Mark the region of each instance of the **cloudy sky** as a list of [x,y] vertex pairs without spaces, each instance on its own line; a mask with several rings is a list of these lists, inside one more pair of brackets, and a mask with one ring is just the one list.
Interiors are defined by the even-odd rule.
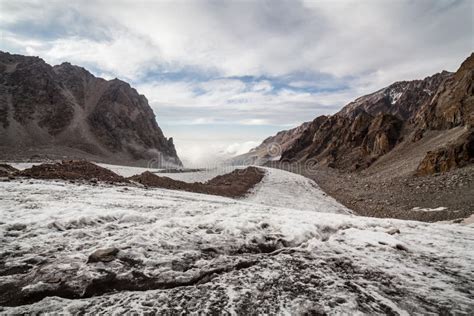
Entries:
[[199,163],[218,154],[243,152],[277,131],[290,128],[321,114],[331,114],[356,97],[379,89],[395,81],[423,78],[444,69],[452,71],[474,50],[473,1],[452,0],[440,1],[413,0],[281,1],[277,0],[261,1],[127,1],[115,0],[93,1],[44,1],[0,0],[0,50],[41,57],[53,65],[66,61],[83,66],[95,74],[107,78],[119,78],[129,82],[147,97],[166,136],[173,136],[180,155],[187,163]]

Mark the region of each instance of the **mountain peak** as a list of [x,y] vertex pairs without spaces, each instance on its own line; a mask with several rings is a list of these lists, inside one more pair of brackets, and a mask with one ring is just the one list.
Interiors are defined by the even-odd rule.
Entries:
[[[11,54],[1,52],[0,57],[0,100],[12,100],[0,102],[0,138],[2,139],[3,155],[15,154],[28,156],[37,155],[53,158],[85,158],[98,161],[145,165],[152,161],[157,165],[166,164],[181,165],[172,141],[166,138],[156,122],[154,114],[146,99],[127,83],[118,79],[109,81],[96,77],[83,67],[73,65],[67,62],[52,67],[39,58]],[[28,152],[21,149],[28,148]]]

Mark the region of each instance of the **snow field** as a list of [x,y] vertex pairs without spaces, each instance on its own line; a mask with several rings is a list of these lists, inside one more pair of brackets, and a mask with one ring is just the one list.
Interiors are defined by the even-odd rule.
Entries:
[[[16,281],[21,287],[21,293],[38,293],[65,284],[81,293],[96,280],[100,280],[112,272],[127,282],[133,280],[133,270],[161,283],[202,280],[192,285],[142,291],[120,291],[79,299],[48,297],[31,304],[15,307],[0,307],[0,313],[9,314],[40,312],[59,313],[172,313],[225,312],[237,314],[295,314],[316,310],[331,313],[367,313],[372,314],[392,312],[397,314],[454,312],[467,313],[474,308],[474,225],[445,225],[386,219],[365,218],[346,214],[348,210],[323,193],[312,181],[280,170],[266,169],[266,177],[248,196],[240,200],[185,192],[127,186],[93,185],[55,181],[31,180],[0,182],[0,235],[1,263],[8,268],[24,266],[26,262],[36,262],[26,274],[0,275],[0,285]],[[113,246],[120,250],[116,260],[108,263],[87,263],[88,257],[94,250]],[[214,273],[211,279],[200,278],[210,272]]]

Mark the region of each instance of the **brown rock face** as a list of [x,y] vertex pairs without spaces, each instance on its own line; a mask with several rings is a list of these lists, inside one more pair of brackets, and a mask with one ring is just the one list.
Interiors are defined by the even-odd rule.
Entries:
[[338,115],[330,117],[322,116],[314,120],[311,127],[307,129],[304,136],[297,143],[295,147],[283,153],[282,160],[293,161],[297,161],[311,159],[342,169],[351,169],[353,170],[368,166],[371,162],[387,152],[397,143],[402,122],[395,116],[388,114],[379,114],[375,117],[369,114],[364,111],[360,111],[357,116],[353,119]]
[[377,158],[385,154],[391,150],[399,140],[401,130],[403,122],[395,116],[389,114],[385,114],[381,113],[376,116],[372,121],[367,134],[366,138],[367,142],[366,146],[369,153],[371,153],[373,158]]
[[283,153],[281,158],[282,160],[287,159],[292,159],[302,154],[304,150],[313,144],[313,137],[320,127],[328,120],[329,116],[319,116],[311,122],[299,137],[294,140],[293,144],[286,149]]
[[417,175],[423,176],[441,172],[445,172],[474,162],[474,129],[472,129],[465,134],[453,144],[447,146],[427,153],[425,157],[421,162],[417,169]]
[[474,53],[469,58],[463,62],[458,71],[451,77],[445,80],[432,100],[424,104],[414,119],[415,124],[421,129],[429,129],[444,130],[460,126],[465,126],[469,131],[464,134],[456,141],[449,145],[427,153],[415,172],[419,175],[426,175],[440,172],[444,172],[473,162],[474,152],[473,138],[474,112]]
[[470,57],[463,62],[459,69],[454,75],[449,77],[443,82],[430,102],[425,102],[415,117],[415,123],[422,128],[437,129],[447,129],[464,125],[474,126],[474,52]]
[[94,76],[83,68],[66,63],[52,67],[39,58],[16,55],[0,52],[0,144],[2,151],[2,158],[7,159],[9,154],[14,152],[40,154],[44,152],[75,158],[97,159],[113,163],[144,164],[154,158],[155,167],[160,164],[181,165],[172,140],[165,137],[155,120],[155,116],[146,99],[128,84],[117,79],[108,81]]

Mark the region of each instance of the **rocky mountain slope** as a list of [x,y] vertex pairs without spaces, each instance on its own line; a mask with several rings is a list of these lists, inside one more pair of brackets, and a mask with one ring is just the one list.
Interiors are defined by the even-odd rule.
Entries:
[[413,116],[418,110],[420,105],[431,99],[443,81],[448,78],[452,77],[453,74],[446,71],[439,73],[421,80],[417,80],[396,82],[387,87],[368,95],[363,96],[346,105],[338,114],[352,118],[355,118],[359,113],[364,112],[374,116],[380,113],[386,113],[397,117],[402,120],[407,120]]
[[[429,140],[427,131],[444,131],[449,134],[452,128],[463,129],[455,139],[447,137],[451,141],[428,148],[423,159],[419,159],[416,172],[421,175],[450,169],[468,164],[474,160],[473,124],[474,110],[473,84],[474,72],[474,53],[464,62],[456,73],[443,72],[421,80],[398,82],[372,94],[364,96],[347,105],[334,116],[318,116],[282,154],[281,161],[302,162],[311,160],[319,164],[350,171],[366,169],[381,157],[392,151],[395,147],[399,149],[415,142],[419,145]],[[404,159],[411,159],[410,153],[406,152]]]
[[155,120],[155,116],[146,99],[127,83],[117,79],[107,81],[96,77],[83,68],[66,63],[54,66],[50,66],[38,57],[30,57],[0,52],[0,133],[1,159],[58,158],[84,158],[113,163],[132,164],[147,164],[150,160],[155,164],[181,165],[174,146],[172,138],[166,138]]
[[293,146],[294,142],[298,139],[310,124],[310,122],[306,122],[297,127],[289,130],[281,131],[274,135],[267,138],[258,146],[249,151],[248,153],[236,156],[228,160],[229,163],[233,165],[262,165],[269,161],[278,160],[281,158],[281,153],[289,148]]

